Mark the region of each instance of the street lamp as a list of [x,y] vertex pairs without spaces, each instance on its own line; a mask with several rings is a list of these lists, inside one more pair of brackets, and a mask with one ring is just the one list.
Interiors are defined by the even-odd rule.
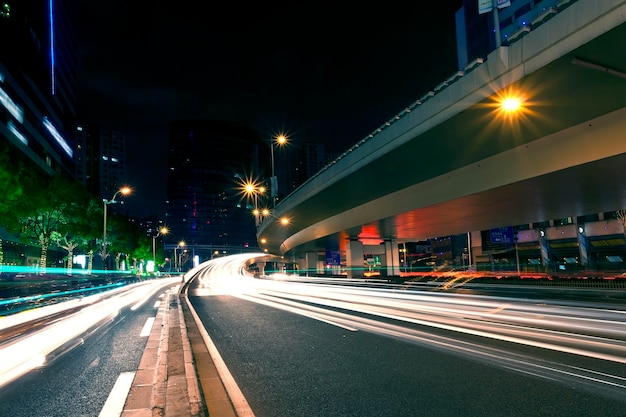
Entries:
[[166,235],[169,231],[166,227],[161,227],[156,235],[152,236],[152,248],[153,260],[156,266],[156,248],[155,250],[156,242],[156,238],[157,238],[162,235]]
[[[119,194],[126,195],[131,193],[131,188],[127,186],[124,186],[117,191],[110,200],[103,199],[103,240],[101,257],[104,262],[108,255],[106,247],[107,243],[106,237],[107,231],[107,206],[110,204],[116,203],[116,199]],[[104,269],[107,269],[106,261],[104,263]]]
[[255,217],[255,225],[258,227],[260,224],[260,217],[261,215],[265,216],[269,213],[269,209],[259,209],[259,195],[263,195],[266,190],[264,186],[254,182],[246,182],[243,186],[244,192],[248,198],[252,198],[253,202],[254,202],[253,213]]
[[287,142],[287,138],[284,134],[280,134],[273,139],[270,145],[271,153],[271,177],[270,181],[271,187],[271,195],[274,207],[275,205],[276,198],[278,195],[278,182],[275,173],[274,145],[281,146],[285,145]]
[[[180,261],[177,257],[177,253],[176,255],[177,248],[181,247],[181,248],[185,246],[185,242],[184,241],[180,241],[176,247],[174,248],[174,252],[175,268],[177,272],[180,272]],[[182,256],[182,250],[181,252],[181,258]]]

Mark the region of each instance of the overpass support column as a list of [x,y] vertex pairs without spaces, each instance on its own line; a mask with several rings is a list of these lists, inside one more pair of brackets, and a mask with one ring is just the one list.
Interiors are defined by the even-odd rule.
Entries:
[[384,240],[385,260],[386,264],[384,267],[386,271],[386,276],[389,277],[396,276],[400,276],[400,263],[398,247],[398,241],[394,239],[386,240],[388,239]]
[[364,262],[364,258],[363,243],[355,239],[351,238],[346,244],[346,262],[347,278],[363,278]]
[[539,238],[540,250],[542,259],[542,263],[544,267],[544,272],[549,272],[550,262],[549,244],[546,236],[545,235],[545,230],[541,229],[543,230],[539,230]]
[[586,270],[589,265],[588,252],[588,247],[587,243],[588,243],[586,236],[584,232],[584,224],[578,224],[577,226],[578,230],[577,237],[579,248],[580,263]]
[[305,254],[304,263],[305,263],[304,268],[301,268],[301,272],[303,269],[305,272],[305,276],[309,276],[312,275],[314,276],[319,272],[317,268],[317,253],[315,252],[308,252]]
[[260,276],[266,275],[265,274],[265,272],[266,262],[260,261],[258,263],[257,261],[258,272]]

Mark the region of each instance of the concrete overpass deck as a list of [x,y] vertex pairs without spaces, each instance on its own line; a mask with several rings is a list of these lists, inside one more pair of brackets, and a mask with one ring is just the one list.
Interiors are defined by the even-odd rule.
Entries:
[[[290,217],[290,224],[286,227],[272,219],[265,219],[258,231],[259,242],[270,253],[295,257],[305,252],[322,251],[329,245],[345,242],[346,238],[416,240],[626,208],[626,139],[626,55],[622,53],[626,40],[626,0],[580,0],[510,45],[501,47],[488,55],[483,63],[456,74],[448,85],[426,94],[354,146],[278,204],[273,217]],[[510,94],[518,94],[523,100],[523,110],[515,114],[501,113],[500,100]]]

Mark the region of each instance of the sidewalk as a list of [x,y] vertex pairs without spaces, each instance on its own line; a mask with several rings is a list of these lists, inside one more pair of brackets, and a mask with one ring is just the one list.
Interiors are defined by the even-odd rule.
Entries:
[[234,409],[184,298],[177,294],[169,294],[167,299],[161,304],[122,413],[122,417],[227,417],[238,417]]

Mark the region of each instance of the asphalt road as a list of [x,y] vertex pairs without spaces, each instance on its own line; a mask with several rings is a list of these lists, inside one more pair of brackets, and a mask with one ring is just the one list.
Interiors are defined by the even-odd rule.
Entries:
[[[122,306],[113,316],[98,322],[95,318],[95,311],[88,315],[88,320],[93,320],[88,331],[75,336],[65,345],[73,347],[62,354],[63,349],[56,349],[54,353],[48,355],[46,364],[33,370],[0,388],[0,417],[90,417],[99,416],[113,389],[118,378],[125,373],[134,373],[137,369],[146,345],[147,336],[141,333],[149,319],[154,317],[158,308],[156,303],[162,291],[153,292],[140,306],[138,300]],[[45,318],[29,323],[34,325],[29,329],[25,327],[21,336],[12,335],[10,340],[2,339],[0,345],[2,355],[14,343],[22,342],[29,338],[34,339],[43,329],[52,327],[78,315],[81,309],[73,309],[69,315],[62,313],[54,314],[49,321]],[[117,302],[118,297],[131,297],[121,293],[116,297],[111,297],[110,302]],[[176,284],[163,282],[163,286],[172,286]],[[38,347],[30,345],[34,351]],[[82,310],[87,310],[86,303]],[[126,399],[125,392],[121,398]]]
[[[316,301],[313,289],[310,297],[300,299],[299,304],[269,305],[270,301],[280,303],[280,291],[260,290],[255,296],[225,291],[198,290],[191,287],[189,298],[256,417],[369,416],[417,416],[440,417],[476,416],[555,417],[626,416],[626,366],[622,363],[567,352],[576,344],[563,340],[564,352],[507,340],[507,327],[501,339],[461,333],[444,326],[436,327],[363,312],[355,313],[347,306],[328,307],[322,296]],[[348,314],[359,324],[351,328],[348,321],[336,322],[312,311],[320,307],[331,314]],[[538,302],[530,304],[539,310],[529,316],[546,321],[551,319],[542,316],[541,307],[550,294],[544,292]],[[541,330],[542,337],[552,337],[553,330]],[[625,356],[617,347],[612,356]],[[297,306],[306,306],[307,314]],[[608,380],[598,384],[595,378]]]

